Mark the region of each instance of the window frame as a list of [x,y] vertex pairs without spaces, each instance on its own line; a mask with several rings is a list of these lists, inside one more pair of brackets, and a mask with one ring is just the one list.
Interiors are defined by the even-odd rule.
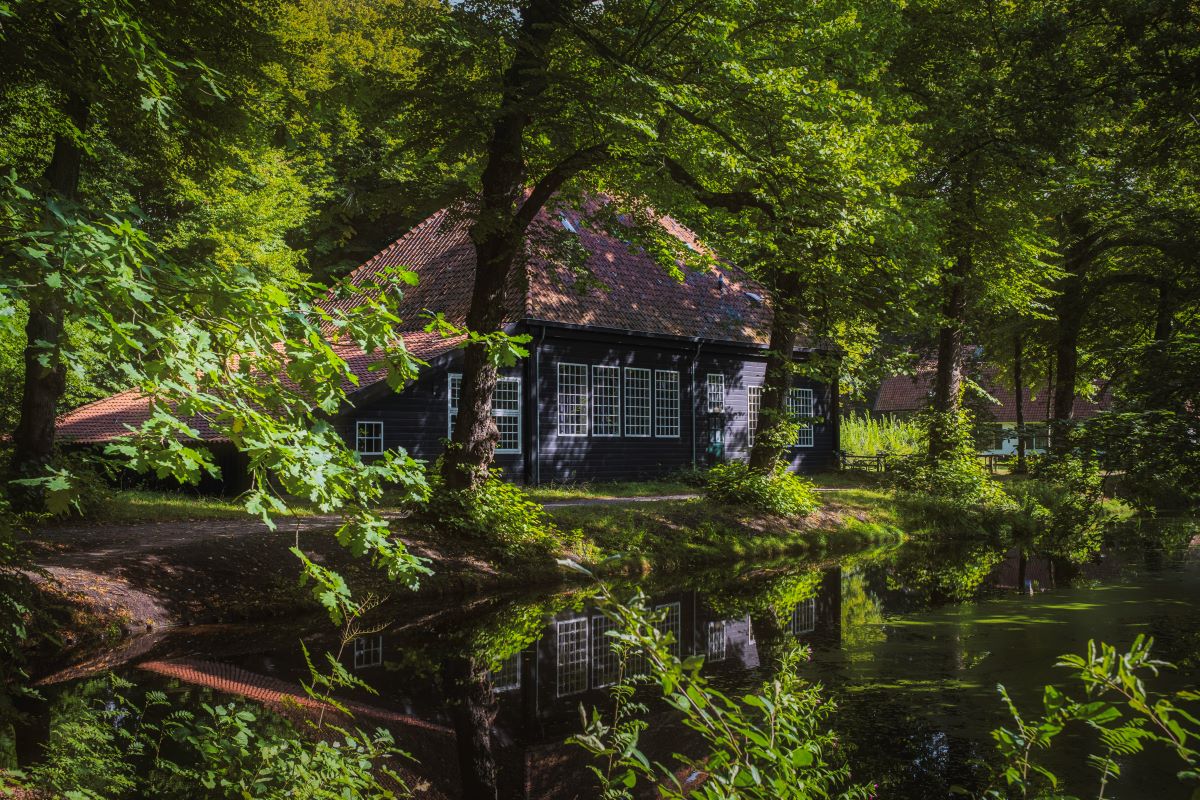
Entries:
[[[361,456],[375,456],[382,455],[386,452],[385,439],[385,426],[383,420],[371,419],[355,419],[355,451]],[[362,425],[378,425],[378,436],[362,437],[360,429]],[[378,438],[378,450],[367,451],[362,449],[362,443],[364,439],[374,440]]]
[[763,386],[759,385],[747,386],[747,397],[746,401],[747,413],[747,423],[748,443],[751,448],[754,446],[758,421],[761,409],[761,398]]
[[[788,392],[787,399],[787,411],[794,421],[802,417],[810,419],[816,417],[816,399],[814,390],[809,387],[791,387]],[[800,426],[797,435],[797,441],[791,446],[798,448],[810,448],[815,446],[814,424],[810,422]],[[802,398],[806,396],[809,413],[803,414],[798,411],[800,404],[796,398]]]
[[354,639],[353,660],[355,671],[381,666],[383,662],[383,634],[367,635],[359,635]]
[[[517,445],[516,449],[497,447],[496,454],[521,454],[523,446],[523,405],[522,382],[520,376],[497,376],[497,386],[506,382],[516,384],[517,409],[495,409],[494,394],[491,412],[493,419],[498,417],[515,418],[517,422]],[[454,426],[458,415],[461,396],[462,373],[447,373],[447,439],[452,439]]]
[[[624,396],[623,433],[626,438],[652,438],[654,427],[653,413],[654,403],[653,391],[654,387],[653,370],[649,368],[625,366],[623,375],[624,379]],[[630,372],[645,376],[645,406],[630,404],[630,392],[633,385],[630,380]],[[631,433],[630,416],[632,411],[640,412],[644,408],[645,414],[644,433]],[[643,430],[640,424],[635,430]],[[637,391],[642,391],[639,385]]]
[[[623,416],[621,367],[617,365],[593,364],[591,368],[591,436],[599,438],[621,438],[623,427]],[[615,394],[604,399],[615,401],[615,410],[610,413],[610,420],[616,423],[603,429],[610,432],[601,433],[597,421],[597,412],[600,407],[597,377],[601,373],[608,375],[606,380],[615,377]]]
[[[708,414],[721,413],[725,413],[725,408],[726,396],[725,377],[724,373],[706,373],[706,409]],[[714,405],[714,389],[720,392],[718,401]]]
[[[653,384],[653,438],[676,439],[682,438],[681,389],[680,374],[678,370],[665,370],[655,369]],[[674,378],[673,432],[664,433],[660,432],[661,418],[660,393],[659,376],[670,376]]]
[[[589,365],[575,362],[558,362],[556,372],[557,380],[555,392],[557,436],[567,438],[587,438],[590,433],[590,418],[591,404],[590,400]],[[582,371],[582,390],[578,395],[582,400],[582,431],[564,432],[564,425],[563,382],[564,367],[577,368]]]

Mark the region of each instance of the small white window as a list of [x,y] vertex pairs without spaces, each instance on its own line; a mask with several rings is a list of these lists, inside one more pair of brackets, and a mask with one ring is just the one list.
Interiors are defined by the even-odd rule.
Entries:
[[613,647],[615,639],[607,635],[608,631],[617,629],[615,623],[603,615],[596,615],[591,618],[592,680],[592,688],[602,688],[616,683],[619,676],[619,657]]
[[588,619],[585,617],[558,622],[556,628],[556,663],[557,669],[556,684],[557,696],[560,697],[585,691],[588,687],[589,646],[588,635]]
[[[492,415],[500,434],[500,439],[496,448],[496,453],[521,453],[521,382],[519,378],[499,377],[493,394]],[[460,374],[448,374],[448,389],[447,438],[452,438],[458,414],[461,395],[462,378]]]
[[676,602],[656,606],[655,611],[666,610],[666,615],[656,627],[663,635],[670,634],[673,640],[670,646],[672,654],[679,658],[680,652],[682,632],[681,617],[681,604]]
[[588,366],[583,364],[561,363],[558,366],[558,435],[563,436],[586,436],[588,432]]
[[503,660],[497,668],[489,673],[494,691],[498,693],[512,691],[519,689],[521,684],[521,654],[519,650]]
[[383,661],[383,635],[374,636],[364,636],[354,639],[354,668],[357,670],[381,665]]
[[679,375],[678,371],[656,370],[654,399],[655,407],[655,436],[670,438],[680,436],[680,410]]
[[651,373],[649,369],[626,367],[625,372],[625,437],[649,437],[651,433]]
[[813,426],[809,420],[814,416],[814,395],[812,390],[807,388],[791,388],[787,397],[787,411],[793,421],[807,420],[800,424],[796,446],[803,447],[813,447],[814,441]]
[[715,373],[709,373],[707,376],[707,411],[710,413],[722,413],[725,409],[725,383],[723,374]]
[[358,420],[356,424],[355,444],[357,452],[362,455],[381,455],[384,451],[383,421],[366,421]]
[[617,437],[621,434],[620,383],[620,368],[615,366],[592,366],[592,435],[599,437]]
[[748,438],[751,448],[754,445],[761,401],[762,386],[749,386],[747,389],[747,406]]
[[710,621],[707,625],[706,661],[712,662],[725,660],[727,648],[726,621]]
[[802,635],[814,632],[816,625],[816,601],[814,597],[797,603],[793,611],[789,627],[792,635]]

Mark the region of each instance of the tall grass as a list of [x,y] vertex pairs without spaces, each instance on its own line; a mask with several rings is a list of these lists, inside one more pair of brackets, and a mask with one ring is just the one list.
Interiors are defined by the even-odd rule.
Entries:
[[862,413],[849,415],[840,421],[841,449],[852,455],[874,455],[881,451],[891,454],[904,455],[922,452],[926,446],[926,432],[920,424],[913,420],[888,415],[876,419]]

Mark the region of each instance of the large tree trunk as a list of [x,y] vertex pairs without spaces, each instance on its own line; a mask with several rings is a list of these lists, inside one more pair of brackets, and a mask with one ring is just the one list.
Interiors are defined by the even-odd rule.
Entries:
[[[59,353],[63,338],[64,311],[61,297],[49,287],[42,286],[30,296],[24,356],[24,376],[19,421],[13,433],[12,473],[20,478],[40,475],[52,457],[58,404],[64,391],[66,370]],[[44,176],[51,192],[61,200],[77,201],[83,152],[74,137],[65,131],[56,134],[53,154]],[[86,127],[89,110],[86,100],[77,93],[67,95],[63,111],[74,126],[81,131]],[[40,502],[40,492],[10,491],[15,506],[22,508],[36,508]]]
[[803,288],[797,276],[789,275],[782,280],[775,293],[774,309],[763,389],[757,424],[755,442],[750,455],[750,466],[764,472],[771,470],[783,453],[778,436],[773,434],[778,427],[790,421],[787,412],[787,397],[793,381],[794,369],[794,354],[799,328],[803,321]]
[[1059,285],[1060,294],[1056,301],[1055,374],[1052,413],[1050,433],[1052,450],[1063,452],[1068,446],[1066,431],[1072,419],[1078,373],[1078,348],[1086,309],[1081,278],[1074,273]]
[[443,664],[442,676],[456,738],[462,797],[495,800],[498,794],[496,759],[493,750],[493,729],[498,709],[490,677],[484,664],[473,657],[452,657]]
[[1021,335],[1017,334],[1014,338],[1014,353],[1013,370],[1015,411],[1017,435],[1017,459],[1015,471],[1020,474],[1024,474],[1027,470],[1026,451],[1026,441],[1024,415],[1023,344]]
[[938,349],[933,401],[934,420],[929,435],[930,458],[939,459],[951,447],[945,427],[961,408],[964,334],[967,314],[967,283],[973,271],[972,220],[974,216],[974,170],[972,166],[966,175],[956,177],[951,188],[955,216],[950,223],[955,251],[954,263],[947,273],[943,275],[943,322],[938,334]]
[[[516,218],[527,178],[522,139],[530,120],[528,102],[546,90],[547,48],[556,16],[555,4],[546,0],[535,0],[522,10],[522,21],[513,59],[505,74],[501,104],[494,123],[483,176],[477,216],[471,230],[476,256],[475,281],[465,325],[472,331],[485,334],[498,330],[503,322],[506,290],[514,264],[522,253],[525,229]],[[459,410],[451,445],[443,460],[442,476],[448,490],[473,489],[485,480],[500,436],[490,413],[497,373],[485,345],[472,342],[465,349]]]

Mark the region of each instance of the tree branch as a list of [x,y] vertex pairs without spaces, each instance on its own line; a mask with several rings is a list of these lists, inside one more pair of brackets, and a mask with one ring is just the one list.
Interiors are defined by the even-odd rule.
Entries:
[[552,195],[559,190],[566,181],[580,172],[601,162],[608,153],[608,144],[597,144],[577,150],[562,160],[544,175],[533,188],[514,216],[514,230],[522,234]]
[[722,208],[730,211],[737,212],[750,208],[757,208],[773,220],[777,217],[774,206],[748,191],[729,191],[721,192],[710,190],[681,164],[668,156],[662,156],[663,161],[672,180],[690,190],[699,202],[711,208]]

